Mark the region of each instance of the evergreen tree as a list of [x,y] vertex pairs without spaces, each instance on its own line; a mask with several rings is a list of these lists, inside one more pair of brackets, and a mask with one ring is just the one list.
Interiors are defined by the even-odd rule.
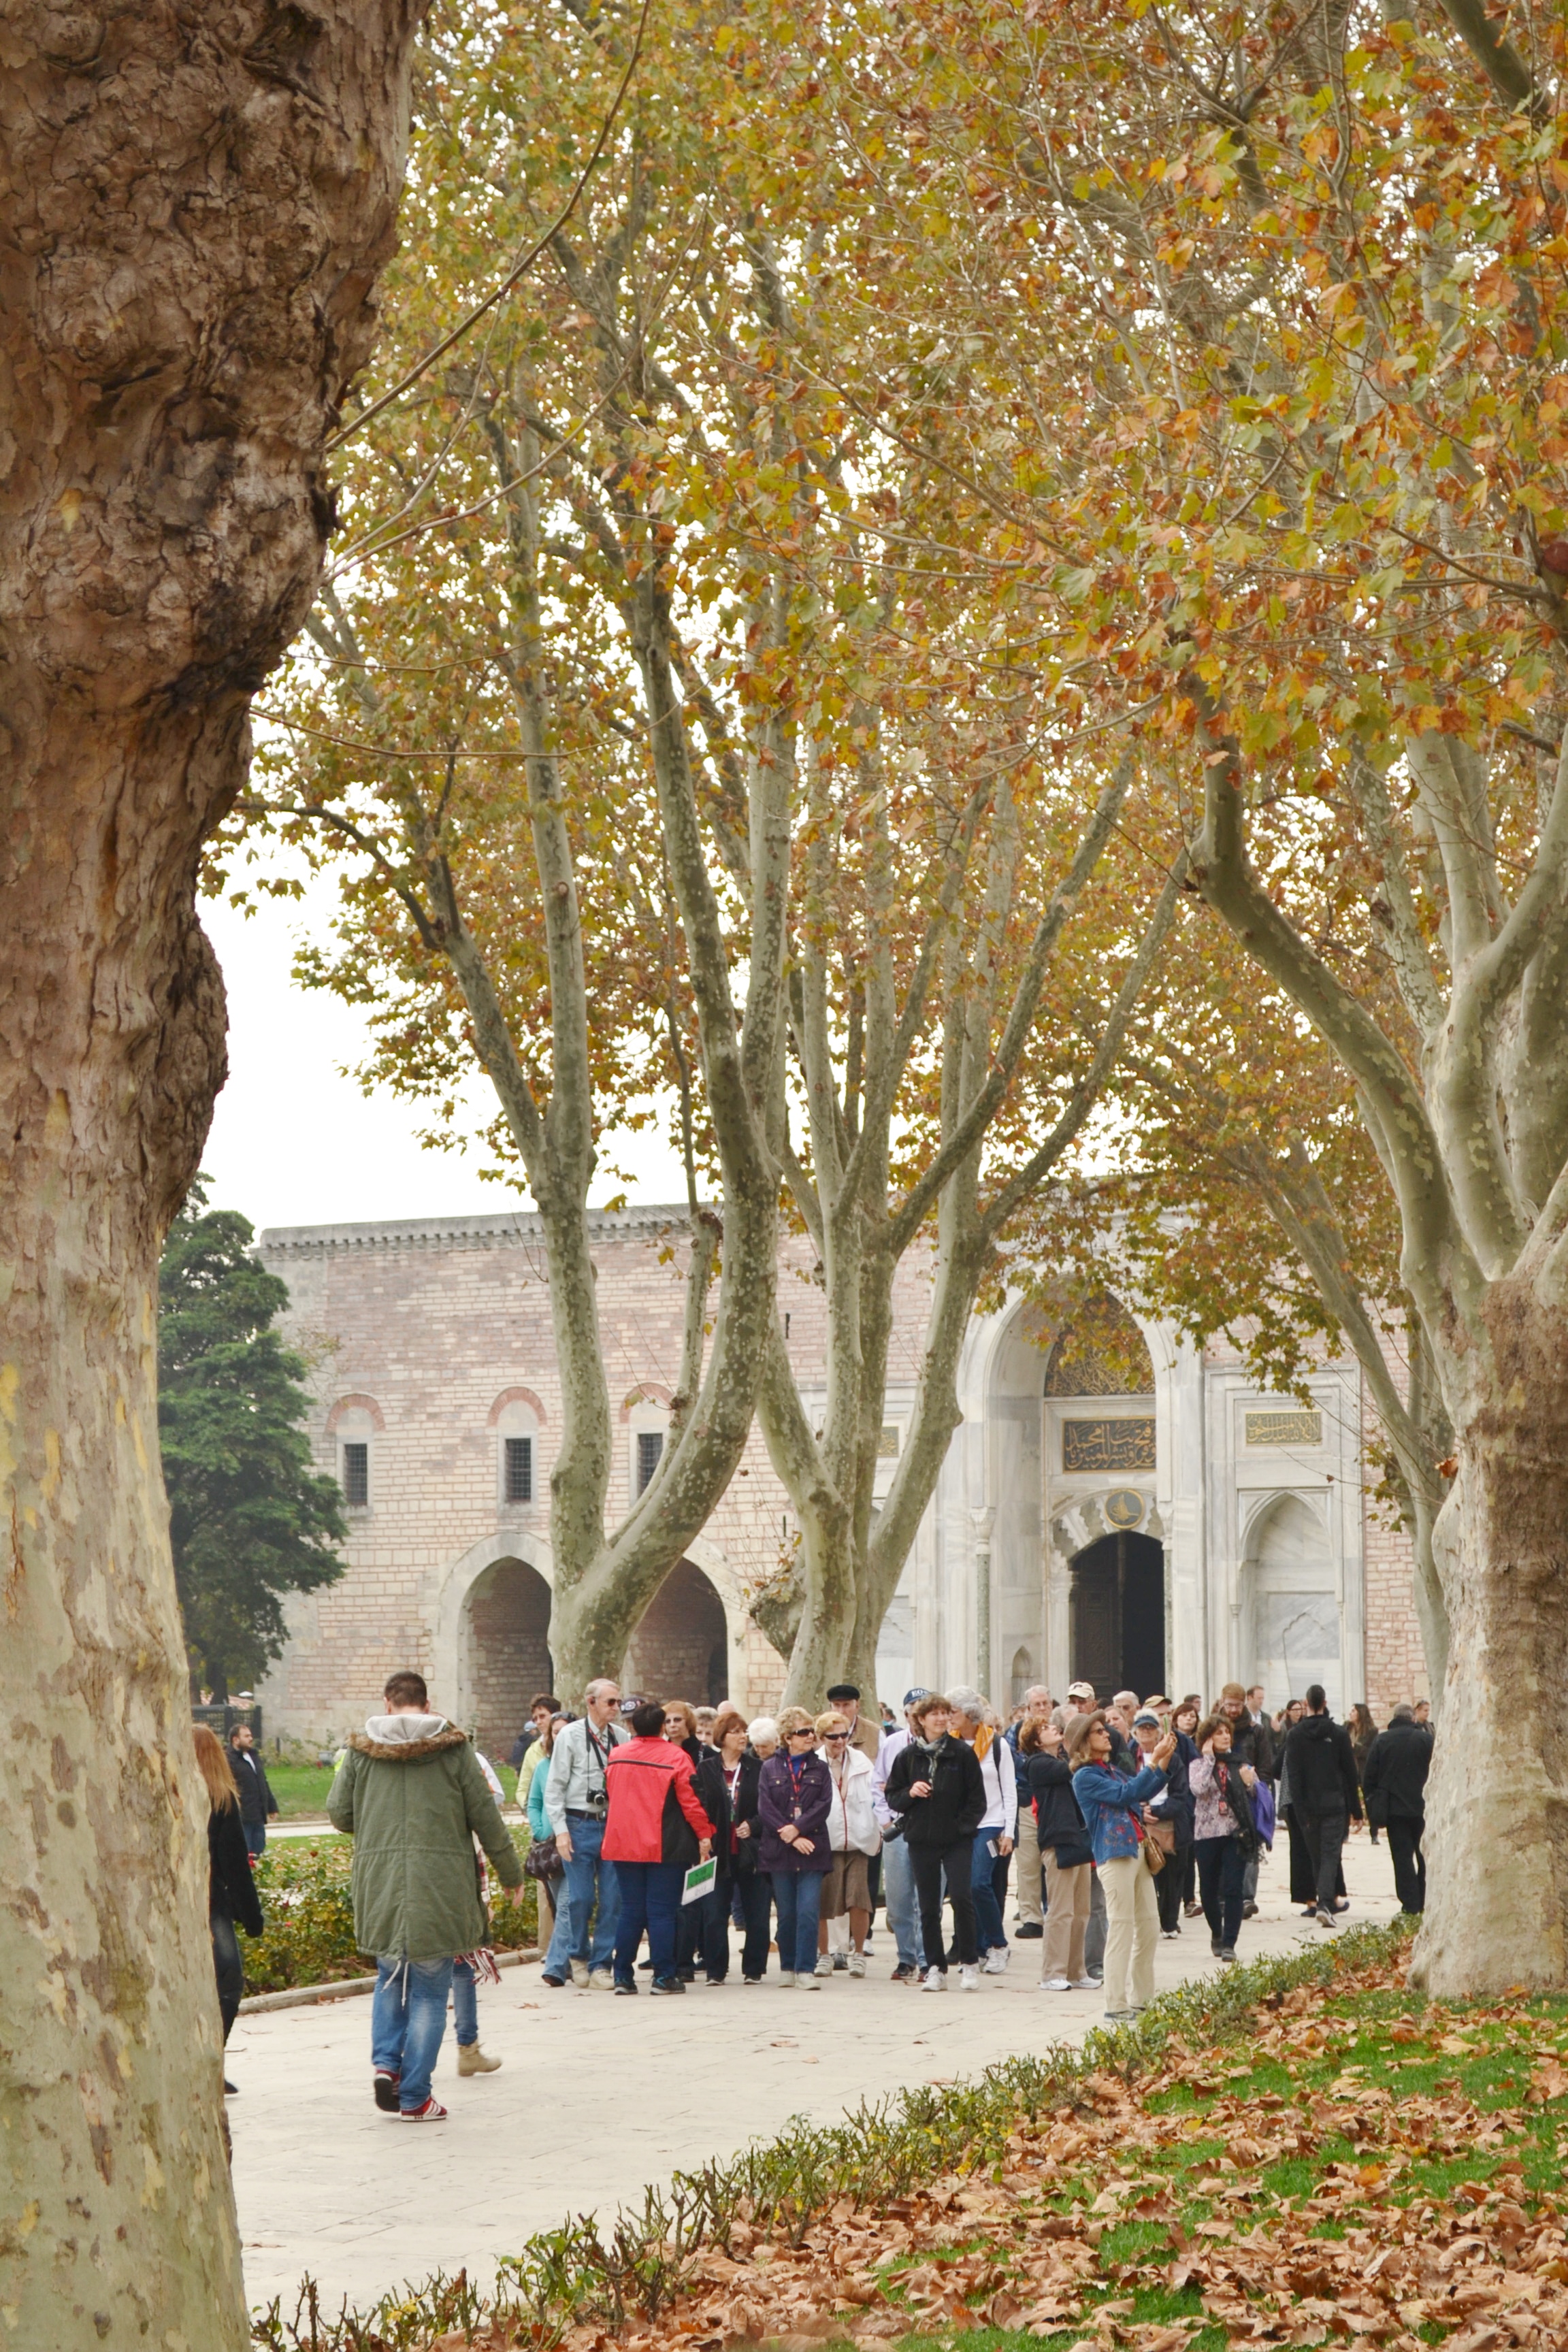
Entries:
[[338,1484],[312,1472],[303,1423],[308,1408],[304,1364],[270,1327],[288,1302],[287,1286],[261,1265],[251,1249],[253,1227],[237,1212],[209,1211],[199,1181],[168,1234],[160,1270],[159,1423],[177,1585],[192,1676],[221,1696],[258,1678],[281,1650],[285,1631],[281,1596],[330,1583],[343,1572],[335,1547],[346,1533]]

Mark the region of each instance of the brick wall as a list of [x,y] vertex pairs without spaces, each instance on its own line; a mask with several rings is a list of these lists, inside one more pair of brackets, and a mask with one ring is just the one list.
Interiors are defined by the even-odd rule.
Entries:
[[[349,1513],[348,1572],[338,1583],[295,1604],[289,1648],[266,1687],[269,1725],[315,1738],[342,1733],[371,1712],[388,1673],[408,1664],[432,1676],[436,1661],[430,1599],[445,1570],[476,1544],[520,1557],[548,1536],[549,1476],[560,1438],[561,1411],[542,1250],[532,1218],[523,1214],[380,1226],[299,1229],[261,1234],[259,1254],[290,1287],[289,1332],[313,1369],[312,1445],[319,1468],[338,1475],[340,1437],[331,1422],[370,1446],[370,1503]],[[593,1255],[616,1444],[606,1517],[614,1525],[633,1499],[637,1402],[672,1392],[680,1362],[685,1243],[671,1212],[632,1212],[597,1217]],[[640,1678],[706,1697],[714,1647],[725,1638],[725,1604],[739,1626],[747,1594],[778,1567],[787,1500],[754,1430],[735,1478],[704,1533],[704,1574],[686,1564],[632,1651]],[[545,1680],[545,1638],[523,1574],[513,1570],[474,1596],[466,1644],[480,1730],[505,1754],[520,1707]],[[791,1355],[806,1380],[820,1372],[825,1316],[806,1244],[790,1244],[782,1275]],[[530,1398],[534,1501],[517,1507],[501,1503],[501,1447],[518,1408],[498,1427],[503,1399]],[[754,1708],[777,1700],[785,1667],[760,1633],[747,1624],[735,1640],[738,1696]],[[905,1300],[918,1299],[924,1279],[917,1268],[900,1285]]]

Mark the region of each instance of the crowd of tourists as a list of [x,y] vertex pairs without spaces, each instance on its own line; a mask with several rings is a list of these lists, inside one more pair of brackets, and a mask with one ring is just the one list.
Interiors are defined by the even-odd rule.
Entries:
[[[1109,2020],[1135,2020],[1152,1997],[1155,1943],[1202,1918],[1215,1961],[1230,1966],[1256,1900],[1259,1859],[1285,1825],[1293,1902],[1325,1929],[1347,1908],[1342,1864],[1346,1837],[1365,1820],[1386,1832],[1398,1897],[1408,1913],[1424,1907],[1423,1813],[1432,1735],[1424,1704],[1401,1706],[1380,1732],[1363,1706],[1341,1725],[1318,1685],[1270,1717],[1259,1688],[1227,1683],[1215,1705],[1120,1691],[1103,1706],[1089,1684],[1073,1684],[1061,1705],[1037,1686],[1005,1718],[973,1688],[906,1691],[902,1711],[864,1712],[855,1685],[835,1685],[818,1713],[794,1706],[768,1717],[626,1695],[608,1678],[590,1685],[580,1716],[540,1694],[513,1758],[531,1843],[521,1857],[501,1816],[500,1780],[460,1729],[430,1709],[424,1680],[406,1672],[387,1682],[384,1709],[346,1744],[327,1804],[334,1827],[353,1836],[355,1935],[378,1969],[372,2007],[373,2082],[377,2105],[409,2121],[443,2117],[430,2084],[451,2000],[464,2075],[496,2069],[479,2043],[476,1987],[495,1970],[486,1948],[485,1863],[516,1902],[526,1874],[538,1888],[542,1983],[668,1998],[702,1981],[816,1992],[837,1975],[866,1976],[879,1907],[893,1946],[892,1979],[930,1994],[973,1990],[1010,1967],[1014,1942],[1041,1944],[1039,1989],[1049,1995],[1102,1990]],[[226,2040],[240,1985],[235,1924],[261,1931],[249,1868],[270,1794],[258,1763],[198,1730],[198,1752],[212,1800],[212,1921]],[[1004,1924],[1011,1881],[1016,1908],[1012,1942]]]

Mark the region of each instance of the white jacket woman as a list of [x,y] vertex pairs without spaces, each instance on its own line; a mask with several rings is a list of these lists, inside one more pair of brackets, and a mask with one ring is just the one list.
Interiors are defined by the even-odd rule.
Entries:
[[828,1763],[835,1788],[827,1822],[830,1847],[833,1852],[856,1851],[871,1856],[880,1849],[881,1834],[874,1807],[877,1786],[875,1768],[868,1755],[846,1742],[841,1750],[841,1762],[835,1762],[832,1751],[826,1744],[818,1751]]

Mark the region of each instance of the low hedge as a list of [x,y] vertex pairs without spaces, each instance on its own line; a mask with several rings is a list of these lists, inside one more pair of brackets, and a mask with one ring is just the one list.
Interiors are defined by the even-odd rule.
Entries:
[[1079,2049],[1055,2045],[1042,2057],[1012,2057],[968,2084],[916,2086],[826,2127],[797,2119],[788,2132],[695,2172],[674,2172],[666,2189],[649,2187],[641,2210],[619,2212],[605,2226],[592,2214],[529,2238],[519,2253],[501,2261],[494,2293],[484,2295],[461,2273],[388,2294],[372,2312],[323,2315],[313,2281],[304,2281],[290,2319],[276,2299],[254,2322],[254,2343],[265,2352],[418,2352],[437,2342],[517,2340],[546,2352],[576,2326],[618,2331],[633,2319],[652,2320],[673,2301],[703,2248],[730,2252],[732,2234],[743,2224],[746,2242],[763,2235],[798,2245],[816,2219],[835,2205],[880,2210],[943,2174],[991,2172],[1013,2126],[1074,2101],[1095,2075],[1112,2071],[1129,2081],[1152,2068],[1168,2040],[1221,2042],[1244,2031],[1258,2003],[1394,1957],[1408,1931],[1398,1925],[1365,1929],[1190,1982],[1159,1998],[1136,2025],[1092,2031]]
[[[373,1971],[374,1962],[359,1950],[354,1938],[350,1882],[352,1839],[331,1835],[319,1840],[276,1841],[255,1864],[255,1877],[266,1920],[266,1933],[258,1939],[240,1938],[247,1993],[257,1994],[361,1978]],[[537,1890],[526,1881],[522,1906],[515,1907],[492,1886],[490,1944],[499,1951],[534,1944],[537,1933]],[[520,1853],[528,1850],[527,1827],[514,1826],[510,1832]]]

